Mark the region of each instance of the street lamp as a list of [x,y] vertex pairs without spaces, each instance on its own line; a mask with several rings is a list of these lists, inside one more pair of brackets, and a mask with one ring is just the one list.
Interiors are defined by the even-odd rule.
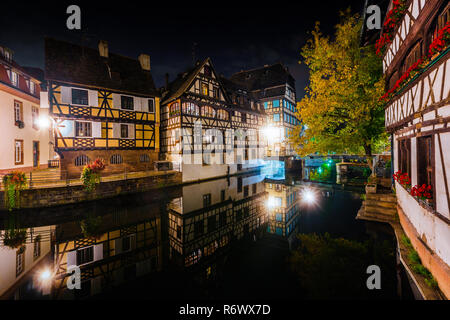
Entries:
[[50,127],[50,118],[49,120],[48,116],[41,116],[43,117],[39,117],[38,121],[39,127],[46,129]]

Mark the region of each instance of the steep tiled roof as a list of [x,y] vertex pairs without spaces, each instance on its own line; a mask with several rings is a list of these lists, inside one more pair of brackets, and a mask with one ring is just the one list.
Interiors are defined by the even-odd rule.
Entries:
[[150,71],[143,70],[138,60],[110,53],[108,58],[100,57],[98,50],[58,40],[47,38],[45,41],[45,79],[74,84],[85,85],[142,95],[159,96],[159,92],[157,91]]
[[183,73],[179,74],[175,80],[169,83],[168,88],[165,88],[165,92],[163,93],[162,104],[164,104],[170,101],[178,98],[187,90],[189,86],[195,78],[197,74],[210,59],[208,58],[203,61],[204,62],[199,63],[194,67],[190,68]]
[[271,66],[245,71],[242,71],[231,76],[231,80],[245,87],[250,91],[254,91],[267,89],[288,84],[293,88],[295,88],[295,80],[281,63],[278,63]]

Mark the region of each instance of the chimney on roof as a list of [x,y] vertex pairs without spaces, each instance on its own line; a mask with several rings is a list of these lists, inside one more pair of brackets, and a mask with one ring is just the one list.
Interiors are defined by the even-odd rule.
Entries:
[[150,71],[151,69],[150,60],[150,56],[146,54],[141,54],[138,58],[139,61],[142,69],[146,71]]
[[99,53],[101,57],[108,58],[109,56],[108,42],[104,40],[100,40],[99,43],[98,48],[99,46]]
[[168,89],[169,83],[169,73],[166,73],[165,76],[165,88]]

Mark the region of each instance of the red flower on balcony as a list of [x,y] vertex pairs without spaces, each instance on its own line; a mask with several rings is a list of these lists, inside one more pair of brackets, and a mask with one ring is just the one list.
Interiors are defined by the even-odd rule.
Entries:
[[377,41],[375,46],[377,55],[381,56],[385,53],[386,47],[393,41],[394,34],[401,22],[401,21],[405,14],[407,9],[406,0],[393,0],[393,8],[387,13],[383,27],[383,33],[380,39]]
[[429,48],[429,56],[430,58],[437,54],[441,52],[449,46],[450,42],[450,22],[449,20],[444,28],[441,29],[436,32],[435,37]]
[[424,184],[421,186],[417,185],[411,188],[411,192],[410,192],[412,196],[418,198],[422,200],[432,199],[432,187],[433,186]]
[[411,179],[408,174],[409,173],[402,173],[401,171],[397,171],[393,176],[394,180],[399,183],[405,187],[409,187],[411,184]]

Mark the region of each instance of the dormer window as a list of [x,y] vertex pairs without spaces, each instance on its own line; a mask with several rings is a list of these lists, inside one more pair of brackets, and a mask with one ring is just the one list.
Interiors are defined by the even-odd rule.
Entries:
[[18,75],[17,73],[11,70],[8,70],[8,75],[10,79],[12,85],[17,87],[19,86]]
[[30,92],[31,94],[35,94],[36,93],[36,89],[35,84],[33,81],[29,80],[27,80],[27,84]]

